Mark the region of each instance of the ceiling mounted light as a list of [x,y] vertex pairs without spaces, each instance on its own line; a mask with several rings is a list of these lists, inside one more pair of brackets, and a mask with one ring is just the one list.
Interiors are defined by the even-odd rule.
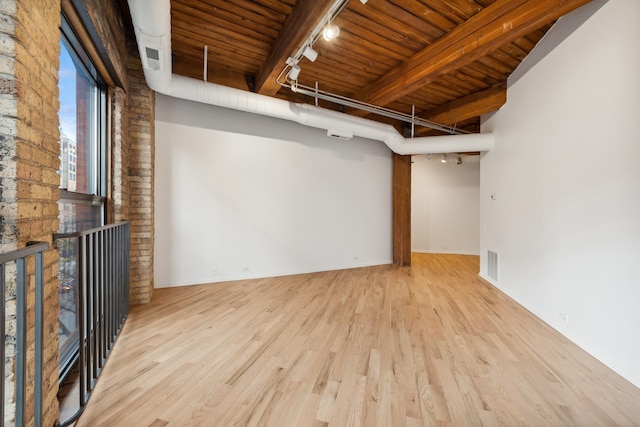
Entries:
[[287,76],[290,80],[295,81],[298,79],[299,74],[301,70],[300,66],[296,64],[292,66],[290,72],[289,70],[288,76]]
[[459,165],[463,163],[461,156],[458,156],[457,159],[456,163]]
[[309,44],[308,46],[306,46],[303,52],[303,55],[312,62],[313,62],[317,59],[318,53],[317,51],[313,49]]
[[448,155],[446,153],[442,155],[441,163],[447,163],[448,159]]
[[328,23],[328,24],[323,31],[323,38],[327,41],[333,40],[333,39],[337,38],[340,34],[340,29],[337,25],[330,23]]

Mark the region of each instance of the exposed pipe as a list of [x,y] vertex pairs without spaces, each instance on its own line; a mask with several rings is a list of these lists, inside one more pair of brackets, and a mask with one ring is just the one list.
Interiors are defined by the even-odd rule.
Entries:
[[[494,138],[492,134],[474,134],[421,137],[410,139],[404,138],[393,126],[362,118],[306,104],[299,104],[212,83],[204,82],[194,79],[171,74],[171,29],[170,0],[128,0],[132,19],[147,85],[154,91],[174,97],[237,110],[296,122],[308,126],[327,130],[329,136],[345,139],[355,136],[382,141],[395,153],[403,155],[438,153],[488,151],[493,147]],[[151,63],[157,57],[157,63]]]

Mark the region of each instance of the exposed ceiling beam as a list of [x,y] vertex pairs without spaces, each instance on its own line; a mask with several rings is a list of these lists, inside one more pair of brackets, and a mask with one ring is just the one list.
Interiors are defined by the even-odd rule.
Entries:
[[[507,86],[506,82],[485,90],[474,93],[425,112],[419,115],[420,117],[433,122],[445,125],[449,125],[453,127],[456,123],[460,123],[467,120],[499,109],[507,101]],[[431,133],[430,129],[418,127],[416,131],[416,136],[422,136]]]
[[276,83],[276,79],[284,67],[286,59],[302,44],[309,35],[310,31],[317,23],[321,16],[325,16],[333,2],[330,0],[298,0],[293,10],[285,22],[283,27],[274,43],[268,58],[262,66],[256,77],[256,91],[261,94],[271,96],[275,95],[281,87]]
[[[502,45],[509,43],[547,24],[592,0],[498,0],[432,44],[420,51],[379,79],[358,92],[353,98],[376,105],[384,106],[411,93],[442,75],[462,67],[476,60]],[[354,111],[354,115],[365,116],[368,112]]]

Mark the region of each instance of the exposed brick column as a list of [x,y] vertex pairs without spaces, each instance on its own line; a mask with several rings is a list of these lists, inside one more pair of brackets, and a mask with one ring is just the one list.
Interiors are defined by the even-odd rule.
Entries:
[[128,183],[129,151],[125,138],[127,134],[126,105],[126,95],[123,89],[119,88],[113,88],[111,94],[111,110],[112,114],[111,143],[111,184],[109,198],[110,202],[109,222],[115,222],[129,220],[129,187]]
[[130,295],[132,304],[142,304],[150,302],[154,284],[153,267],[154,245],[154,172],[155,140],[155,93],[146,85],[135,41],[131,39],[128,44],[127,81],[127,99],[128,125],[127,129],[129,152],[128,178],[129,192],[129,219],[131,223],[131,258]]
[[[0,5],[0,210],[2,217],[0,224],[0,249],[5,250],[24,247],[29,240],[52,242],[52,236],[58,227],[59,174],[59,137],[57,72],[59,60],[60,1],[12,0],[1,0]],[[45,301],[44,360],[44,425],[52,425],[58,418],[58,403],[56,397],[58,386],[58,287],[57,270],[58,252],[52,248],[45,253],[44,262]],[[27,337],[28,376],[33,376],[33,332]],[[32,424],[33,388],[28,386],[26,399],[28,403],[28,425]],[[33,329],[33,317],[28,318],[28,327]],[[33,297],[28,302],[32,311]]]

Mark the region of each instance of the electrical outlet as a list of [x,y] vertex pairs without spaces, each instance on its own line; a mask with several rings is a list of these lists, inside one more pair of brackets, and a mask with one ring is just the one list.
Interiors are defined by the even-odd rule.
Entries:
[[564,323],[568,323],[569,321],[569,317],[568,313],[562,312],[559,313],[560,321],[561,319]]
[[250,267],[244,267],[243,270],[244,273],[246,273],[250,272]]
[[216,269],[215,266],[212,270],[211,274],[213,275],[211,276],[216,276],[218,273],[217,267]]

